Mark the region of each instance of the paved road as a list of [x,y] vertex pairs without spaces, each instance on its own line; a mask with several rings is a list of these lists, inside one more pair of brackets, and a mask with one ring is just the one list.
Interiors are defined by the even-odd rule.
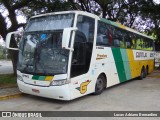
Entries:
[[[3,101],[0,101],[0,111],[5,111],[3,110],[10,111],[18,110],[21,111],[73,111],[160,111],[160,106],[159,102],[160,98],[160,78],[150,77],[148,77],[143,80],[134,80],[118,85],[112,87],[105,90],[102,94],[97,96],[93,95],[90,95],[79,98],[69,102],[61,101],[45,98],[30,95],[26,95],[19,98],[11,99]],[[109,118],[107,119],[117,120],[124,120],[124,118]],[[145,118],[149,120],[155,120],[159,118],[157,118]],[[136,118],[125,118],[126,120],[130,119],[134,120]],[[92,120],[97,120],[97,118],[93,118]],[[151,75],[149,76],[154,76],[155,73]],[[87,120],[90,118],[84,118]],[[143,118],[137,118],[140,120]],[[102,119],[106,119],[107,118],[100,118]],[[76,119],[72,118],[72,120]]]
[[13,73],[13,71],[12,62],[10,61],[0,60],[0,74],[4,74]]
[[140,111],[147,110],[160,110],[160,106],[159,102],[160,98],[160,92],[159,94],[160,88],[160,78],[153,78],[147,77],[146,79],[142,80],[135,80],[124,83],[107,89],[100,95],[96,96],[97,95],[88,95],[74,100],[69,102],[62,101],[45,98],[30,95],[26,95],[22,97],[14,99],[12,99],[4,101],[0,101],[1,105],[0,110],[41,110],[45,111],[49,110],[54,111],[52,110],[60,111],[65,110],[74,111],[78,110],[82,111],[86,111],[90,110],[97,111],[105,110],[110,111],[119,110],[117,111],[126,110],[142,110]]

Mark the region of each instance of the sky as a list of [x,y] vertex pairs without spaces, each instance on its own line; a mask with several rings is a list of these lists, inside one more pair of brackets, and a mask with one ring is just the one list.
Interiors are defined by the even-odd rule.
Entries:
[[[20,15],[18,16],[17,17],[18,23],[26,23],[26,18],[24,16]],[[2,15],[6,17],[7,15],[8,17],[8,13],[6,9],[5,11],[3,6],[0,6],[0,12],[2,12]],[[3,45],[4,47],[5,44],[2,38],[1,37],[0,35],[0,45]],[[9,21],[9,19],[6,19],[6,23],[7,21],[8,25],[7,24],[8,28],[11,24]]]
[[155,3],[160,4],[160,0],[154,0],[154,2],[157,2]]

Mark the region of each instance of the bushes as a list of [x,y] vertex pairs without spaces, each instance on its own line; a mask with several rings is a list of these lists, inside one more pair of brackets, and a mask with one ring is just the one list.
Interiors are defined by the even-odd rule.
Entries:
[[11,74],[5,74],[1,75],[0,73],[0,87],[4,86],[5,85],[16,85],[17,84],[16,79],[17,77],[15,75]]
[[6,53],[7,51],[5,47],[1,46],[0,47],[0,61],[2,59],[6,59]]
[[3,49],[0,49],[0,59],[5,59],[5,55],[3,53]]

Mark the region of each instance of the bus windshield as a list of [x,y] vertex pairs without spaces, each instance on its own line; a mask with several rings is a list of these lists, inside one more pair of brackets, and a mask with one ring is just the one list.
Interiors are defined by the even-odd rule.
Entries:
[[26,32],[31,31],[38,31],[53,30],[58,30],[63,29],[68,27],[72,27],[73,26],[74,14],[72,13],[73,14],[69,13],[71,14],[61,14],[46,16],[41,17],[33,18],[29,21],[25,29]]
[[[73,21],[73,16],[69,15],[65,17],[64,17],[64,15],[54,15],[56,16],[46,16],[50,18],[48,18],[36,18],[27,25],[26,30],[24,34],[21,42],[19,46],[19,57],[17,69],[23,73],[35,74],[46,75],[65,74],[67,73],[68,59],[69,55],[69,51],[64,49],[62,49],[62,40],[63,28],[68,27],[72,27],[72,23],[69,22]],[[57,26],[56,23],[59,18],[60,22],[64,21],[64,24]],[[37,22],[35,21],[41,21],[41,25]],[[45,23],[48,27],[44,26]],[[66,21],[65,23],[65,18],[66,18],[67,23]],[[52,17],[52,21],[51,22],[51,17]],[[51,25],[49,27],[48,23],[49,24]],[[45,21],[41,20],[45,19]],[[37,28],[36,26],[37,23]]]

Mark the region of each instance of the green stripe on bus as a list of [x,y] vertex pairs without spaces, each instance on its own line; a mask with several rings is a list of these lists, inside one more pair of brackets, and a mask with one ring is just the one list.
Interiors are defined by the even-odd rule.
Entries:
[[125,73],[125,69],[123,63],[123,61],[121,53],[120,48],[112,48],[112,51],[116,66],[119,78],[120,82],[123,82],[127,80]]
[[114,26],[119,27],[117,23],[115,22],[113,22],[109,20],[102,18],[100,18],[100,21],[110,24]]
[[37,80],[39,79],[39,76],[37,75],[33,75],[32,79]]
[[110,24],[111,24],[110,21],[103,18],[100,18],[100,21]]
[[130,67],[129,62],[127,51],[126,49],[120,49],[122,57],[124,68],[127,81],[128,80],[132,78],[131,75],[131,71]]
[[39,76],[39,79],[37,80],[41,80],[44,81],[46,76]]

